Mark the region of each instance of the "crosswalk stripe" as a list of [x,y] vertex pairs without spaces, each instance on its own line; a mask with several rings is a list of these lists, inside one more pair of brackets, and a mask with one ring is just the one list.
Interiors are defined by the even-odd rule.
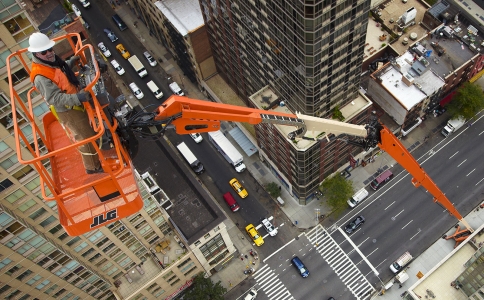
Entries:
[[[375,289],[349,257],[342,249],[325,229],[321,227],[317,227],[308,233],[307,232],[307,237],[312,244],[317,244],[316,249],[350,291],[357,299],[368,299],[371,294]],[[318,230],[318,234],[316,234],[316,230]]]

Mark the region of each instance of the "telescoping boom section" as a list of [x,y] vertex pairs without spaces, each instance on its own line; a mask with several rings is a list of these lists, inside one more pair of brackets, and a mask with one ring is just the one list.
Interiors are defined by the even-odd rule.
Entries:
[[[16,59],[22,63],[25,70],[30,73],[29,65],[24,61],[22,54],[28,49],[20,50],[10,55],[7,60],[7,66],[12,108],[12,112],[18,159],[20,163],[33,165],[40,176],[40,185],[44,201],[56,201],[60,222],[68,234],[72,236],[83,234],[135,213],[141,209],[143,204],[137,185],[130,158],[122,146],[115,131],[118,125],[116,119],[108,118],[98,100],[99,95],[103,94],[103,84],[100,78],[100,70],[91,45],[82,45],[80,34],[70,34],[53,39],[58,42],[65,40],[69,43],[74,54],[80,56],[83,67],[79,77],[85,85],[84,89],[90,92],[93,99],[90,104],[85,102],[84,106],[96,135],[90,138],[76,142],[64,129],[51,111],[43,116],[43,129],[37,125],[33,111],[34,103],[42,100],[41,96],[32,98],[33,87],[29,92],[27,104],[22,101],[13,86],[11,62]],[[90,142],[99,156],[104,173],[86,174],[78,147]],[[107,130],[111,133],[109,149],[101,150],[99,142]],[[33,133],[29,137],[21,130],[29,125]],[[78,42],[72,41],[74,36]],[[50,170],[45,166],[51,166]]]
[[186,97],[172,96],[158,108],[155,120],[165,120],[167,124],[173,124],[178,134],[215,131],[220,129],[220,121],[229,121],[246,122],[251,124],[268,123],[292,126],[298,127],[288,135],[288,139],[302,138],[309,139],[304,136],[308,131],[326,132],[326,138],[333,134],[335,138],[345,140],[349,143],[368,149],[376,146],[385,151],[412,175],[412,184],[416,187],[422,186],[433,195],[434,201],[439,203],[464,225],[471,230],[469,225],[445,195],[432,180],[420,165],[394,134],[375,117],[371,115],[369,124],[363,126],[298,114],[283,113],[198,100],[190,99]]

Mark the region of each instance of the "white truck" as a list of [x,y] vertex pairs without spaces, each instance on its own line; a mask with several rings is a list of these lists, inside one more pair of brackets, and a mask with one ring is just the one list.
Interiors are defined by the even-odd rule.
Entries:
[[239,173],[243,172],[246,168],[246,167],[243,161],[243,157],[240,153],[224,135],[220,130],[218,131],[210,132],[208,133],[210,141],[213,143],[216,148],[222,155],[235,169]]
[[173,93],[179,96],[184,96],[184,92],[182,90],[176,82],[173,82],[169,84],[169,87]]
[[128,59],[129,62],[137,72],[141,78],[142,78],[148,75],[148,73],[143,65],[137,57],[135,54]]
[[465,124],[465,119],[461,117],[460,117],[456,119],[449,119],[446,125],[442,130],[441,133],[446,137],[450,135],[452,133],[456,131],[460,128]]
[[187,162],[196,174],[201,174],[204,172],[204,168],[203,164],[199,161],[193,153],[184,142],[183,142],[178,145],[177,144],[177,148],[183,156]]

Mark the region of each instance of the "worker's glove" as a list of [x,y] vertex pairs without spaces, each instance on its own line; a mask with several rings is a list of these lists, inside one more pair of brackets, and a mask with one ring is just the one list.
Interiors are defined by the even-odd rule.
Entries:
[[91,95],[88,91],[84,90],[81,90],[77,95],[79,101],[82,103],[90,101],[92,99]]
[[79,60],[80,62],[80,57],[78,56],[72,56],[71,58],[71,62],[73,65],[76,64]]

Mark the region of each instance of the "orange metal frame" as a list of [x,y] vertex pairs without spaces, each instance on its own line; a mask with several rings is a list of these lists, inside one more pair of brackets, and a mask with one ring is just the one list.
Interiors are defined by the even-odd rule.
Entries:
[[[115,131],[118,125],[115,119],[111,124],[98,102],[92,89],[100,76],[100,72],[96,63],[93,64],[96,72],[95,79],[84,89],[92,93],[94,105],[84,104],[86,111],[97,135],[79,142],[72,141],[52,113],[47,113],[43,118],[44,132],[36,125],[31,95],[35,87],[29,91],[27,105],[21,100],[13,86],[11,78],[11,61],[13,57],[21,62],[26,71],[30,74],[30,69],[24,58],[24,54],[28,49],[22,49],[10,55],[7,59],[7,66],[16,144],[17,149],[23,149],[21,142],[25,144],[29,154],[22,151],[17,151],[19,162],[23,164],[32,164],[40,175],[42,195],[46,201],[56,201],[59,213],[59,220],[69,235],[79,235],[95,229],[99,226],[108,224],[137,212],[142,208],[143,204],[136,182],[131,162],[129,156],[123,147]],[[105,173],[86,175],[78,147],[91,142],[97,152]],[[94,59],[94,48],[90,45],[82,45],[80,35],[73,33],[53,39],[57,41],[67,39],[75,54],[80,56],[83,63],[87,61],[85,51]],[[100,150],[96,142],[103,134],[105,130],[103,123],[112,134],[114,148],[108,151]],[[32,129],[33,142],[29,141],[22,131],[18,123],[23,116]],[[50,159],[52,176],[43,163],[46,159]],[[47,153],[41,153],[40,139],[47,149]],[[77,37],[77,44],[72,41],[72,37]],[[106,196],[106,201],[100,201],[102,196]]]

